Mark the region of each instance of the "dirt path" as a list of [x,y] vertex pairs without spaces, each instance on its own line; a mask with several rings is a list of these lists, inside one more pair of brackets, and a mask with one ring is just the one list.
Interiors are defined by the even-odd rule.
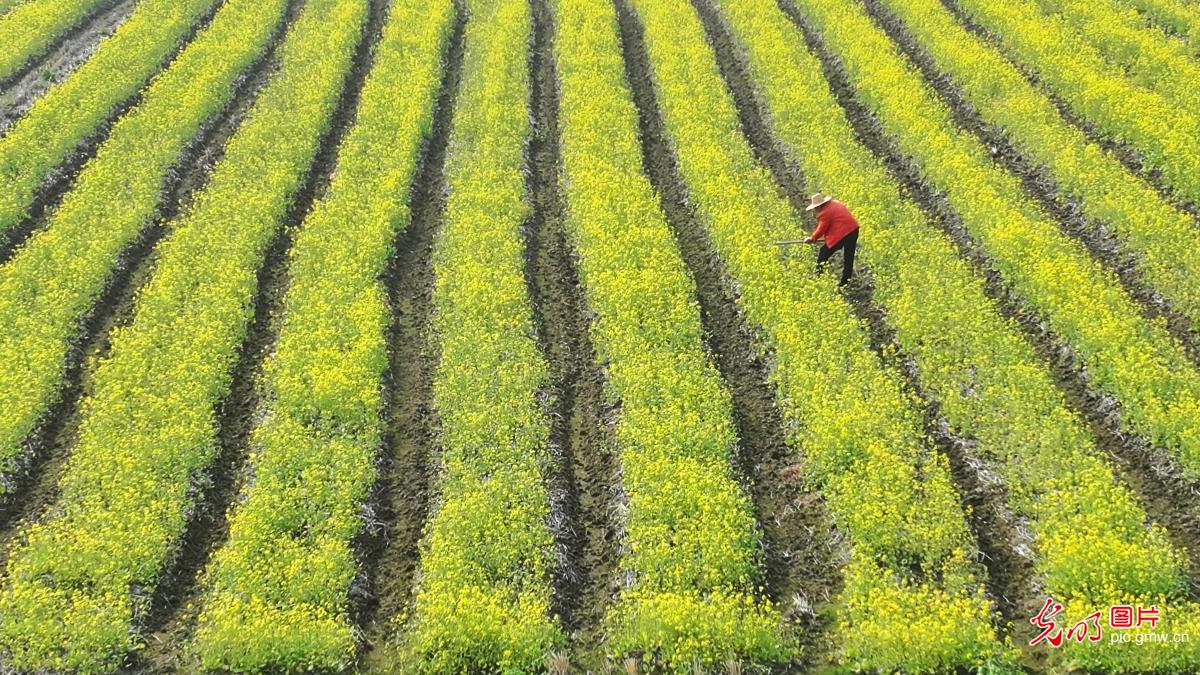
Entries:
[[362,560],[360,577],[354,585],[352,606],[355,623],[362,628],[364,645],[360,661],[368,671],[384,671],[395,655],[386,647],[394,642],[394,618],[410,611],[419,561],[419,546],[432,498],[434,462],[441,428],[434,402],[433,380],[439,360],[437,346],[430,341],[430,322],[433,310],[432,296],[435,280],[432,262],[433,239],[441,226],[446,196],[444,165],[463,68],[466,9],[462,2],[457,4],[457,17],[447,52],[430,136],[425,142],[411,193],[411,223],[396,241],[395,253],[385,277],[393,320],[388,334],[389,362],[385,384],[387,431],[378,466],[379,479],[367,504],[368,524],[354,545]]
[[102,39],[111,34],[133,11],[137,0],[113,0],[99,5],[59,37],[42,53],[8,77],[0,81],[0,134],[10,121],[21,114],[47,89],[66,77],[90,57]]
[[[754,332],[741,314],[731,293],[729,276],[692,208],[659,109],[640,23],[626,0],[617,0],[627,75],[633,89],[643,141],[644,168],[661,197],[661,204],[696,283],[706,341],[717,366],[733,394],[734,420],[739,439],[735,463],[751,497],[762,538],[766,593],[782,609],[804,650],[801,662],[793,666],[807,668],[829,663],[834,646],[826,636],[831,628],[829,608],[841,589],[840,568],[849,556],[843,538],[835,528],[820,492],[806,487],[800,479],[803,456],[786,445],[788,421],[784,420],[768,378],[771,355],[758,352]],[[798,172],[770,143],[754,144],[757,154],[791,177],[793,186],[803,182]],[[739,104],[743,123],[753,136],[762,137],[766,128]],[[742,103],[751,92],[743,90],[736,95]],[[799,194],[787,194],[795,205]]]
[[562,168],[558,81],[554,53],[553,11],[546,0],[532,0],[533,43],[530,56],[532,136],[526,155],[529,166],[527,189],[535,211],[522,230],[526,241],[526,274],[540,347],[550,367],[551,425],[551,449],[556,465],[548,486],[551,502],[551,526],[558,550],[553,602],[568,637],[568,650],[577,664],[595,665],[600,655],[589,652],[600,640],[600,625],[604,612],[615,593],[622,532],[614,513],[623,499],[619,478],[620,463],[614,429],[619,413],[605,399],[605,371],[598,362],[589,334],[591,320],[574,253],[565,228],[565,198],[560,183]]

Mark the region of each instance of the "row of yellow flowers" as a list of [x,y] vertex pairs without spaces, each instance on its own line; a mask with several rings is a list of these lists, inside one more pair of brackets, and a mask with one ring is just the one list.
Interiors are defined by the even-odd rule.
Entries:
[[150,0],[140,2],[134,11],[79,69],[39,98],[24,116],[5,131],[0,139],[0,233],[11,229],[26,217],[36,192],[48,175],[67,158],[83,139],[96,132],[124,100],[135,94],[156,71],[204,13],[213,6],[215,0]]
[[[949,205],[961,216],[963,225],[1018,296],[1044,317],[1053,331],[1073,346],[1087,367],[1094,386],[1115,396],[1122,404],[1128,425],[1170,450],[1191,470],[1200,472],[1200,376],[1179,344],[1159,322],[1148,321],[1111,272],[1089,257],[1082,245],[1066,236],[1036,202],[1025,198],[1019,180],[994,163],[987,147],[970,133],[955,126],[950,112],[898,49],[858,6],[826,0],[798,0],[799,11],[823,34],[828,49],[840,58],[860,100],[875,111],[882,126],[921,171],[924,179],[946,195]],[[846,21],[856,32],[830,28]]]
[[396,618],[408,630],[404,652],[424,670],[435,672],[532,672],[544,668],[544,656],[564,639],[551,610],[551,574],[555,559],[545,478],[549,463],[549,422],[538,397],[548,386],[547,366],[537,347],[524,270],[525,247],[519,230],[531,214],[526,199],[524,151],[530,137],[528,52],[531,32],[531,10],[526,0],[470,0],[462,81],[448,153],[448,203],[432,254],[435,274],[433,335],[441,356],[434,380],[434,394],[441,425],[437,496],[421,547],[421,570],[413,614]]
[[941,71],[951,75],[967,99],[987,123],[1001,127],[1023,152],[1048,168],[1064,194],[1077,198],[1090,223],[1106,225],[1126,242],[1147,281],[1200,327],[1200,259],[1200,233],[1191,216],[1169,205],[1149,186],[1096,144],[1089,142],[1083,132],[1063,120],[1049,97],[1028,83],[1021,73],[994,48],[962,27],[938,0],[883,0],[882,4],[900,20],[929,53]]
[[694,284],[642,167],[637,114],[625,76],[615,10],[610,0],[558,0],[556,55],[561,83],[561,121],[568,232],[580,256],[581,279],[596,318],[592,333],[600,360],[608,365],[610,392],[621,404],[617,432],[624,490],[629,500],[620,568],[627,582],[606,620],[607,651],[617,657],[636,652],[668,669],[685,672],[696,662],[716,665],[730,658],[773,663],[786,658],[779,614],[754,591],[757,580],[755,523],[749,500],[733,476],[731,461],[737,440],[731,419],[731,397],[705,350]]
[[735,281],[739,304],[775,359],[772,378],[787,418],[795,424],[789,440],[804,459],[803,476],[821,489],[851,549],[849,563],[843,568],[844,587],[835,606],[837,625],[833,638],[845,663],[866,669],[918,671],[978,666],[1003,660],[1004,648],[994,635],[992,606],[984,594],[974,546],[944,458],[930,450],[911,399],[869,346],[864,328],[826,277],[814,278],[811,259],[784,265],[771,240],[795,237],[803,226],[779,196],[768,171],[758,164],[741,132],[733,100],[723,84],[701,24],[686,0],[634,0],[641,17],[662,113],[696,212]]
[[[1121,0],[1034,0],[1045,16],[1060,19],[1074,28],[1079,36],[1097,49],[1109,63],[1121,69],[1129,80],[1140,87],[1158,92],[1171,102],[1194,115],[1200,114],[1200,91],[1194,84],[1200,80],[1200,65],[1188,43],[1173,39],[1155,28],[1143,25],[1138,11]],[[1194,191],[1188,198],[1199,199]]]
[[[361,0],[310,0],[282,47],[279,72],[266,87],[226,149],[209,182],[161,248],[151,280],[138,296],[133,322],[113,334],[111,356],[98,366],[92,395],[84,401],[80,432],[60,484],[61,496],[47,517],[27,528],[9,558],[0,603],[0,645],[11,654],[11,665],[24,670],[104,671],[118,667],[125,653],[142,642],[136,633],[164,568],[173,560],[212,461],[218,453],[216,407],[229,390],[231,373],[253,312],[257,270],[318,149],[320,137],[329,126],[367,10]],[[224,33],[224,37],[253,41],[257,34]]]
[[106,4],[106,0],[29,0],[5,13],[0,13],[0,82],[9,78],[21,68],[50,48],[58,37],[92,12]]
[[249,486],[231,514],[229,540],[215,555],[206,577],[207,590],[196,636],[197,651],[205,668],[239,672],[272,672],[343,669],[354,658],[356,637],[348,612],[350,585],[358,572],[352,542],[363,526],[361,508],[376,478],[375,464],[383,434],[382,376],[387,365],[388,301],[380,279],[393,252],[395,239],[410,223],[409,188],[416,172],[422,144],[429,132],[440,79],[440,65],[456,15],[451,1],[398,0],[393,2],[363,90],[354,124],[339,148],[337,170],[327,193],[307,217],[294,242],[279,343],[265,370],[265,418],[253,435]]
[[117,122],[95,157],[86,164],[58,208],[49,216],[45,228],[29,239],[0,270],[0,472],[9,471],[25,439],[59,396],[70,343],[78,336],[80,318],[92,307],[114,273],[120,254],[153,222],[172,169],[205,122],[213,117],[232,100],[237,76],[263,54],[283,17],[287,0],[229,0],[212,22],[147,89],[140,105]]
[[1161,27],[1183,39],[1195,49],[1200,49],[1200,8],[1184,0],[1126,0],[1143,14],[1145,23]]
[[[1187,604],[1186,562],[1183,553],[1172,548],[1161,528],[1150,523],[1135,496],[1116,480],[1081,421],[1068,411],[1046,368],[1014,327],[1003,319],[953,245],[900,191],[877,158],[859,143],[828,86],[821,84],[797,91],[794,81],[820,82],[821,65],[773,0],[720,0],[725,17],[748,56],[752,74],[772,114],[773,130],[784,142],[808,180],[848,200],[878,245],[865,245],[863,254],[876,279],[875,299],[885,310],[900,346],[914,358],[924,386],[957,431],[977,441],[979,451],[1006,480],[1009,507],[1029,524],[1040,588],[1067,602],[1067,615],[1077,620],[1112,603],[1159,604],[1168,630],[1186,632],[1196,624],[1197,612]],[[1122,645],[1095,664],[1193,669],[1200,654],[1187,644],[1171,654]],[[848,24],[855,32],[867,28],[857,20]],[[1080,647],[1082,656],[1095,646]]]
[[1143,153],[1147,170],[1160,168],[1163,180],[1180,194],[1194,201],[1200,200],[1200,157],[1196,139],[1200,137],[1200,120],[1195,109],[1185,109],[1154,92],[1138,87],[1126,77],[1122,69],[1107,63],[1096,47],[1080,35],[1063,18],[1044,15],[1031,0],[1000,2],[984,0],[956,0],[955,4],[965,15],[997,37],[1005,54],[1037,75],[1045,87],[1059,97],[1079,116],[1093,124],[1105,137],[1133,145]]

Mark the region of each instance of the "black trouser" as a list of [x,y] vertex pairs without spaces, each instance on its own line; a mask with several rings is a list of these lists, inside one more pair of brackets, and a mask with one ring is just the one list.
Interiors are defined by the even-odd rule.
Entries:
[[853,267],[859,231],[857,229],[844,237],[832,249],[827,245],[822,246],[818,254],[818,270],[822,269],[827,260],[838,250],[843,250],[844,255],[842,276],[839,285],[845,285],[853,275]]

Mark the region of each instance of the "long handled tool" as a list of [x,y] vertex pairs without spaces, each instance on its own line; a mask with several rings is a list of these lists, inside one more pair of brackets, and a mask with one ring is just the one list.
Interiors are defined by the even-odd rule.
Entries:
[[795,240],[782,240],[774,242],[774,245],[779,246],[784,246],[788,245],[809,243],[808,239],[797,239]]

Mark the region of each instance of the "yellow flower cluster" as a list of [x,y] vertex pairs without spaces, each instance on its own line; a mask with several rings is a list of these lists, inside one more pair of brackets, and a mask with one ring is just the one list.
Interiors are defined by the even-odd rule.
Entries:
[[1006,54],[1036,72],[1046,86],[1064,100],[1080,116],[1094,123],[1101,132],[1112,139],[1132,144],[1144,153],[1148,169],[1161,169],[1164,181],[1192,200],[1200,199],[1200,157],[1196,139],[1200,137],[1200,120],[1194,107],[1186,108],[1152,91],[1139,87],[1125,76],[1123,69],[1108,63],[1095,44],[1082,36],[1061,17],[1046,16],[1031,0],[993,3],[985,0],[961,0],[957,6],[972,19],[1002,39]]
[[1191,217],[1171,206],[1150,186],[1126,169],[1116,158],[1086,138],[1082,131],[1064,121],[1048,96],[1034,88],[1000,52],[962,27],[938,0],[885,0],[882,4],[905,23],[909,31],[926,48],[940,69],[953,77],[966,98],[987,122],[1003,128],[1023,152],[1049,168],[1062,191],[1077,198],[1089,222],[1105,223],[1125,241],[1130,251],[1136,253],[1144,278],[1200,327],[1200,258],[1200,238]]
[[[96,370],[93,395],[84,402],[79,437],[60,485],[62,498],[50,517],[30,527],[8,561],[6,584],[0,594],[0,644],[13,655],[11,665],[23,670],[62,669],[93,672],[116,668],[125,653],[138,645],[134,622],[144,615],[163,568],[172,560],[194,505],[194,495],[217,451],[215,408],[229,389],[230,372],[251,319],[257,269],[329,127],[366,15],[365,5],[357,0],[314,0],[308,4],[282,46],[280,70],[263,91],[228,145],[210,180],[161,249],[151,280],[138,296],[133,323],[115,332],[111,356]],[[256,22],[271,24],[283,7],[257,1],[227,5],[236,21],[215,24],[213,38],[256,40],[265,31]]]
[[[230,537],[215,555],[208,572],[209,589],[197,627],[196,648],[204,667],[221,670],[270,672],[344,668],[355,656],[355,632],[347,613],[349,588],[357,572],[351,541],[362,529],[361,508],[376,478],[375,459],[381,440],[381,383],[387,363],[388,298],[379,280],[393,252],[395,237],[409,224],[408,189],[417,170],[419,150],[430,127],[440,81],[441,63],[456,15],[452,1],[397,0],[392,5],[359,101],[355,122],[339,149],[337,170],[327,192],[303,223],[292,246],[289,284],[278,345],[265,370],[269,414],[252,436],[257,447],[250,459],[254,481],[230,517]],[[353,0],[347,17],[327,17],[326,26],[358,27],[366,3]],[[338,92],[339,85],[312,82],[306,87]],[[316,44],[330,38],[308,37]]]
[[0,12],[0,82],[5,81],[34,59],[50,48],[58,37],[93,11],[104,5],[104,0],[30,0],[6,12]]
[[[838,604],[842,627],[836,637],[849,664],[861,668],[908,668],[908,663],[945,669],[1001,661],[1003,648],[992,633],[992,608],[980,591],[979,568],[971,562],[973,546],[944,461],[929,451],[909,398],[871,350],[863,328],[832,287],[832,278],[814,278],[812,261],[781,264],[779,253],[768,245],[774,239],[794,237],[800,225],[743,138],[732,98],[725,88],[699,20],[685,0],[633,0],[645,27],[645,37],[662,113],[698,215],[739,288],[738,303],[774,354],[773,379],[787,418],[797,424],[791,441],[805,455],[805,476],[825,493],[831,511],[848,537],[854,561],[845,568],[846,582]],[[850,613],[852,607],[867,607],[883,593],[904,606],[920,606],[934,616],[954,618],[954,628],[944,631],[938,648],[918,655],[909,651],[910,616],[898,611],[883,614],[886,624],[863,624],[867,612]],[[872,650],[854,637],[870,629]]]
[[[1063,234],[1055,223],[1032,202],[1021,200],[1020,180],[994,163],[987,148],[977,138],[956,126],[948,109],[887,37],[858,6],[824,0],[805,0],[796,4],[823,34],[829,49],[840,57],[860,99],[877,113],[879,122],[920,169],[928,182],[946,195],[949,205],[962,217],[962,224],[1017,294],[1046,319],[1052,330],[1074,348],[1088,369],[1094,385],[1119,399],[1127,422],[1139,432],[1172,451],[1192,472],[1200,472],[1200,372],[1191,364],[1181,345],[1157,322],[1147,321],[1113,274],[1091,258],[1083,246]],[[852,27],[832,30],[833,25]]]
[[622,592],[606,619],[609,653],[617,657],[636,653],[666,669],[685,671],[696,661],[710,666],[730,659],[765,662],[782,661],[781,617],[764,601],[756,598],[756,540],[750,503],[732,475],[731,462],[735,442],[730,395],[706,353],[694,285],[642,166],[637,113],[625,77],[615,9],[609,0],[559,0],[556,4],[556,59],[561,81],[561,119],[568,232],[580,256],[581,277],[595,320],[591,336],[608,367],[610,391],[621,403],[617,435],[629,512],[624,524],[626,553],[620,568],[634,584]]
[[[286,0],[240,1],[226,4],[210,24],[144,92],[140,105],[116,123],[94,158],[87,163],[44,228],[28,240],[0,270],[0,473],[10,469],[23,441],[59,395],[69,345],[78,333],[80,317],[93,305],[111,277],[121,251],[126,249],[152,221],[171,169],[202,126],[231,100],[236,76],[264,52],[285,11]],[[33,168],[5,149],[0,151],[0,173],[5,181],[17,179],[8,172]],[[61,104],[71,109],[61,115],[73,115],[82,98]],[[41,139],[22,137],[26,143],[41,144]],[[28,205],[28,197],[16,210],[21,213]],[[14,196],[36,188],[15,189]],[[2,189],[0,200],[9,198]]]
[[0,232],[7,231],[25,218],[36,191],[49,173],[77,147],[80,141],[96,131],[121,103],[138,90],[160,67],[162,62],[185,36],[194,23],[214,4],[214,0],[156,0],[138,4],[134,11],[109,37],[102,41],[92,56],[65,80],[42,95],[22,118],[5,131],[0,141]]
[[768,664],[784,661],[791,653],[781,640],[779,618],[746,592],[722,589],[706,590],[679,588],[663,590],[646,589],[636,586],[623,594],[608,616],[608,649],[615,654],[639,653],[655,660],[647,664],[656,671],[679,673],[694,673],[696,664],[710,668],[732,660],[746,660]]
[[[1035,538],[1036,567],[1046,591],[1092,608],[1079,616],[1114,603],[1149,598],[1166,607],[1170,631],[1186,626],[1197,609],[1186,601],[1186,568],[1183,553],[1174,549],[1159,526],[1146,527],[1147,516],[1132,493],[1115,479],[1080,421],[1068,412],[1045,367],[984,294],[982,284],[956,255],[954,247],[911,202],[905,200],[876,157],[855,140],[854,132],[827,86],[795,90],[794,81],[818,78],[822,64],[804,48],[795,28],[771,0],[720,0],[722,10],[739,43],[746,47],[751,72],[772,115],[773,130],[787,144],[806,177],[853,204],[860,221],[888,245],[865,247],[864,255],[876,273],[876,300],[883,305],[901,346],[913,356],[926,389],[936,396],[947,419],[964,434],[975,437],[1007,482],[1011,508],[1028,519]],[[872,53],[888,56],[888,49],[860,9],[847,8],[833,19],[869,44]],[[930,9],[920,16],[932,17],[932,7],[922,0],[897,0]],[[859,53],[844,53],[843,60],[851,68]],[[904,647],[923,654],[937,652],[928,647]],[[866,654],[872,642],[864,639],[858,648]],[[1178,647],[1176,658],[1185,663],[1189,657]],[[818,19],[816,7],[806,7]]]
[[434,395],[442,426],[438,498],[421,546],[421,576],[403,650],[420,671],[433,672],[534,672],[544,668],[544,656],[563,641],[561,629],[550,613],[550,574],[554,558],[544,471],[549,462],[549,423],[537,395],[547,387],[547,367],[536,345],[524,270],[524,244],[519,230],[530,213],[525,198],[525,147],[530,137],[528,53],[532,16],[528,2],[509,0],[470,0],[462,81],[448,154],[448,203],[432,256],[435,274],[433,334],[442,354],[434,380]]

